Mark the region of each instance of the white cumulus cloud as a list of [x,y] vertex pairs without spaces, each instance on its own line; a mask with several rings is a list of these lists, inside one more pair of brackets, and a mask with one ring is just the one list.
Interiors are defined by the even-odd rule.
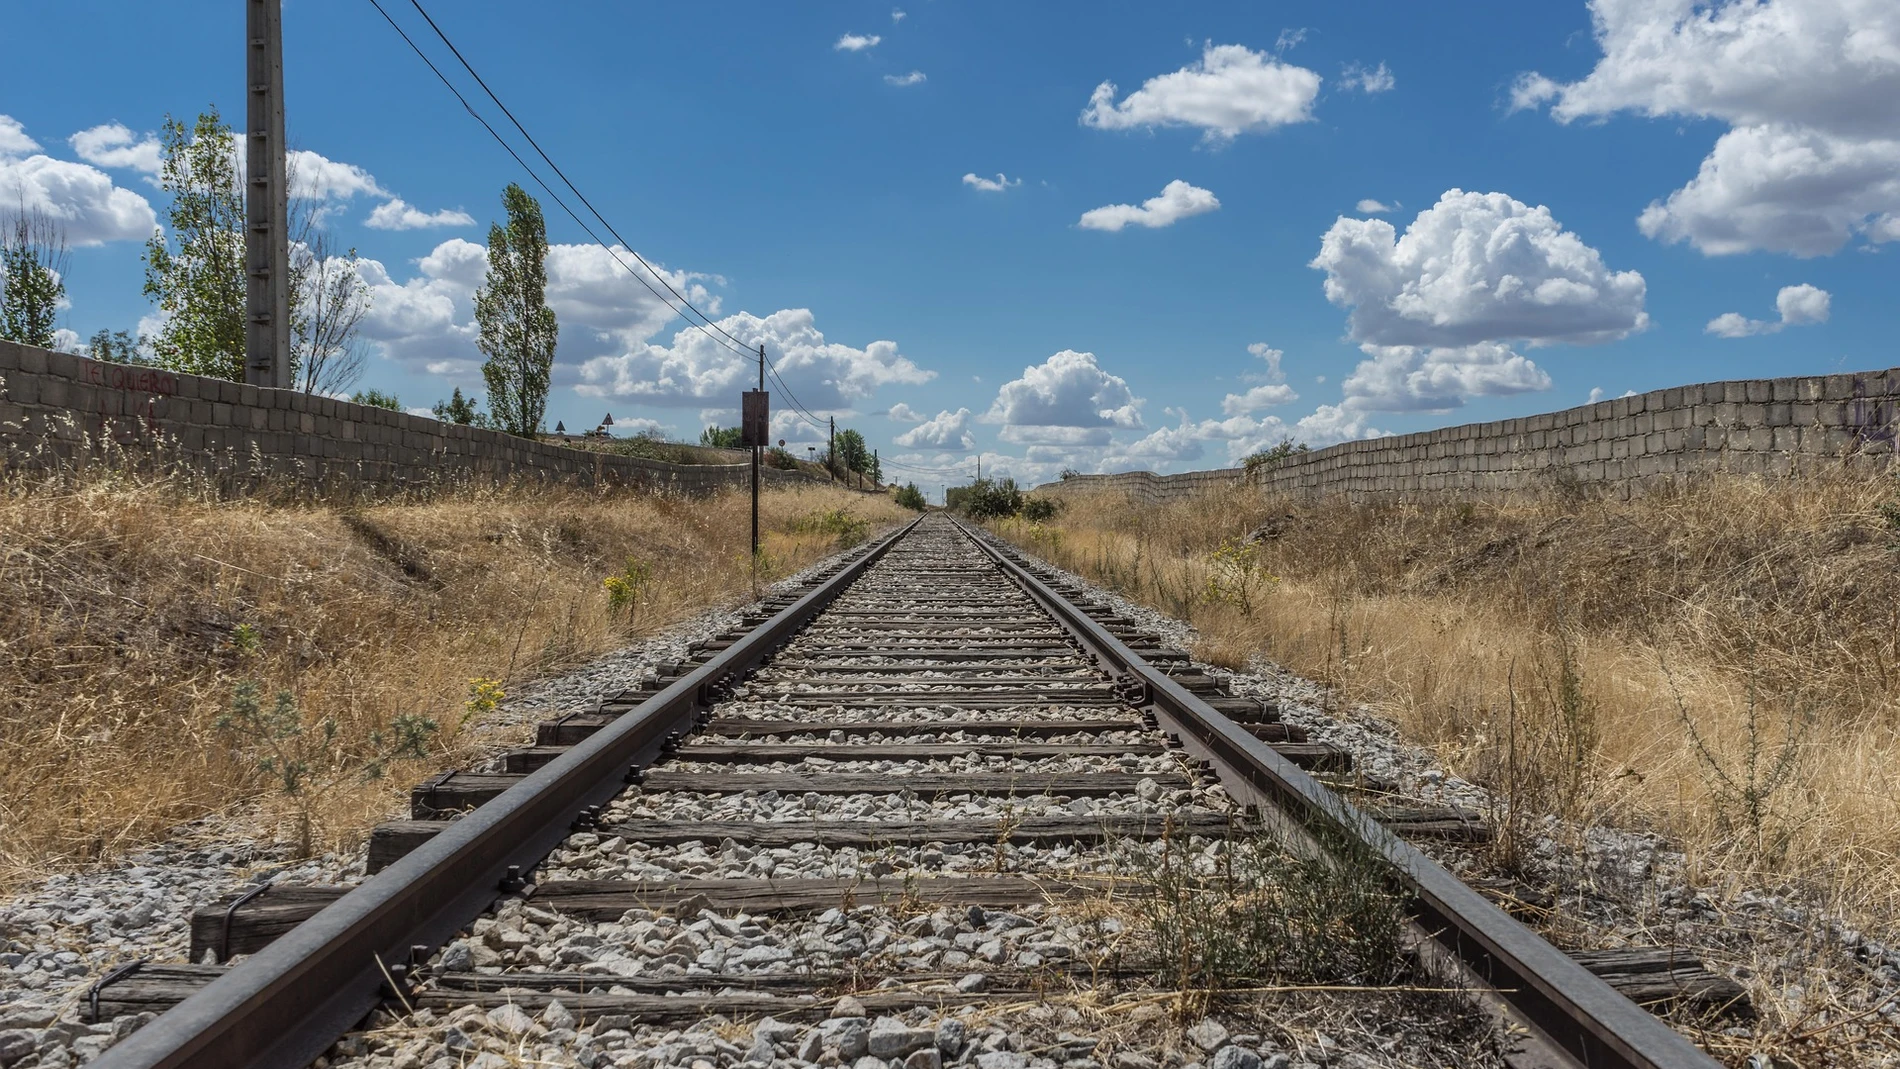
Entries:
[[1875,243],[1900,239],[1900,139],[1846,139],[1812,128],[1778,123],[1736,128],[1722,135],[1692,181],[1642,211],[1637,222],[1644,235],[1671,243],[1687,241],[1706,254],[1723,255],[1764,249],[1808,257],[1835,253],[1858,233]]
[[[467,374],[482,361],[474,347],[473,296],[486,274],[487,252],[483,244],[456,238],[441,243],[418,263],[419,275],[399,283],[378,260],[364,260],[363,275],[370,288],[370,310],[363,323],[363,336],[379,344],[390,359],[439,374]],[[671,310],[628,274],[607,251],[595,245],[554,244],[549,248],[547,297],[562,325],[557,360],[570,366],[592,356],[619,353],[649,338],[674,318]],[[718,300],[693,273],[667,271],[659,267],[667,281],[709,312],[717,312]],[[624,262],[634,263],[629,252],[615,245],[614,250]]]
[[834,45],[835,50],[856,52],[871,48],[880,43],[882,37],[878,35],[860,35],[847,33],[840,37]]
[[1085,229],[1118,231],[1131,224],[1151,228],[1169,226],[1181,219],[1216,210],[1220,207],[1220,202],[1211,191],[1177,179],[1167,184],[1160,194],[1138,205],[1114,204],[1089,210],[1081,216],[1078,225]]
[[[72,246],[91,246],[117,240],[143,240],[149,238],[157,224],[157,216],[141,194],[116,186],[106,173],[86,164],[56,159],[37,153],[17,158],[0,153],[0,214],[39,213],[59,227],[65,240]],[[26,137],[19,124],[0,115],[0,140],[15,151],[29,152],[38,146]]]
[[1342,392],[1353,407],[1371,411],[1440,411],[1461,407],[1470,396],[1504,396],[1547,389],[1552,383],[1546,372],[1502,342],[1482,342],[1460,347],[1368,346],[1371,359],[1361,362],[1343,381]]
[[975,438],[970,428],[973,413],[967,408],[959,408],[956,412],[940,411],[936,417],[922,422],[910,430],[895,437],[894,443],[904,448],[967,452],[975,448]]
[[1733,338],[1776,333],[1790,326],[1812,325],[1827,322],[1831,309],[1831,294],[1808,283],[1784,287],[1778,291],[1776,303],[1780,321],[1753,320],[1734,312],[1725,313],[1710,321],[1705,327],[1705,332],[1721,337]]
[[1560,225],[1545,206],[1532,207],[1501,193],[1478,193],[1452,189],[1414,219],[1402,236],[1386,220],[1339,218],[1323,237],[1321,250],[1310,266],[1326,271],[1325,292],[1330,302],[1350,309],[1349,334],[1356,341],[1373,345],[1459,347],[1486,341],[1520,339],[1533,344],[1604,342],[1646,328],[1645,281],[1637,271],[1610,271],[1597,251]]
[[1142,429],[1141,399],[1135,397],[1125,380],[1100,368],[1093,353],[1062,350],[1038,365],[1027,367],[1021,376],[1003,385],[982,421],[1003,424],[1002,437],[1011,442],[1080,445],[1108,443],[1112,429]]
[[287,169],[290,176],[291,194],[318,200],[348,199],[360,193],[380,197],[389,195],[366,170],[356,165],[338,162],[310,150],[292,150],[287,155]]
[[1210,142],[1227,142],[1242,133],[1268,130],[1286,124],[1308,121],[1322,78],[1314,72],[1240,45],[1215,45],[1208,43],[1200,60],[1182,69],[1148,79],[1141,88],[1117,102],[1115,84],[1104,80],[1093,92],[1080,120],[1085,125],[1105,129],[1175,126],[1199,127]]
[[132,169],[148,175],[156,175],[161,167],[161,146],[154,134],[138,135],[121,123],[114,122],[93,127],[73,134],[68,141],[80,159],[101,167]]
[[459,238],[444,242],[418,262],[419,276],[399,283],[378,260],[364,258],[358,267],[370,291],[369,309],[360,327],[365,338],[377,344],[391,360],[436,374],[468,376],[479,364],[472,300],[486,267],[486,247]]
[[0,157],[22,155],[38,150],[41,146],[27,135],[22,124],[8,115],[0,114]]
[[1858,235],[1874,242],[1900,240],[1900,70],[1900,7],[1887,0],[1666,0],[1590,0],[1601,58],[1587,77],[1567,85],[1533,72],[1520,76],[1512,92],[1513,108],[1548,105],[1562,123],[1627,111],[1652,117],[1713,118],[1730,124],[1692,181],[1641,213],[1642,232],[1661,241],[1690,243],[1710,256],[1765,249],[1809,257],[1834,252]]
[[971,173],[967,173],[961,179],[962,183],[981,191],[990,192],[999,192],[1021,185],[1021,179],[1008,179],[1003,173],[998,173],[994,180]]
[[365,225],[373,229],[396,230],[409,230],[451,226],[471,226],[476,221],[468,213],[455,209],[444,209],[433,213],[425,212],[408,204],[399,197],[377,206],[367,218]]
[[903,75],[886,75],[882,78],[886,84],[901,87],[921,84],[927,80],[927,76],[920,70],[913,70]]
[[1501,193],[1477,193],[1451,189],[1414,220],[1402,235],[1386,220],[1339,218],[1323,237],[1321,251],[1310,265],[1326,272],[1325,291],[1330,302],[1349,309],[1348,334],[1368,355],[1342,383],[1342,404],[1315,412],[1315,425],[1339,436],[1357,436],[1366,412],[1456,409],[1470,396],[1501,396],[1549,388],[1549,375],[1510,345],[1593,344],[1616,340],[1647,327],[1646,284],[1639,272],[1609,270],[1599,253],[1557,222],[1546,207],[1531,207]]
[[[781,377],[804,406],[816,412],[843,412],[886,385],[921,384],[935,377],[935,372],[921,369],[901,353],[896,342],[878,339],[859,349],[826,339],[809,309],[784,309],[763,317],[744,312],[718,319],[719,326],[750,350],[764,343]],[[661,406],[725,403],[755,383],[756,365],[751,354],[738,354],[697,329],[681,329],[666,346],[647,342],[627,347],[625,352],[591,358],[581,365],[579,391],[590,395],[623,398]]]
[[1395,211],[1398,207],[1397,203],[1389,205],[1373,198],[1366,198],[1357,202],[1355,210],[1362,214],[1385,214]]
[[907,403],[897,402],[887,411],[886,416],[893,421],[904,422],[922,422],[925,418],[922,414],[911,408]]

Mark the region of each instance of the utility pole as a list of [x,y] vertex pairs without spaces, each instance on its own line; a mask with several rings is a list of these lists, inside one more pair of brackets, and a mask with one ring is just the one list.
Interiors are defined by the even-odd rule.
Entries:
[[872,467],[873,477],[873,489],[875,490],[879,483],[879,477],[881,474],[881,463],[878,456],[878,450],[874,448],[873,453],[873,463]]
[[981,456],[979,453],[976,459],[976,477],[975,481],[980,482],[982,478],[981,473]]
[[828,472],[836,482],[835,431],[835,416],[829,418]]
[[246,0],[247,20],[246,229],[246,330],[245,383],[288,390],[293,387],[289,331],[289,270],[281,9],[281,0]]

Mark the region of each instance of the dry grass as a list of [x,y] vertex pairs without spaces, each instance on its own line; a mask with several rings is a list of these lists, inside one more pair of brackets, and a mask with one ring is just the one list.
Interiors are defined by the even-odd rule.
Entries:
[[[1052,525],[1002,524],[1002,532],[1045,558],[1197,625],[1200,658],[1237,667],[1257,653],[1333,686],[1343,703],[1363,703],[1397,721],[1410,739],[1434,747],[1455,771],[1500,790],[1525,818],[1553,812],[1583,826],[1600,821],[1664,831],[1689,851],[1692,878],[1752,887],[1791,887],[1881,931],[1900,922],[1900,486],[1892,476],[1841,473],[1789,483],[1735,478],[1629,503],[1558,498],[1393,507],[1301,506],[1235,490],[1144,511],[1121,499],[1074,494]],[[1251,549],[1240,541],[1262,523],[1271,533]]]
[[[215,727],[241,681],[254,681],[266,699],[289,690],[309,731],[296,742],[318,755],[309,772],[316,848],[346,845],[389,809],[414,780],[468,756],[474,724],[465,723],[472,679],[499,679],[501,690],[628,642],[706,606],[749,596],[747,496],[735,492],[705,499],[547,488],[448,491],[428,501],[347,506],[221,501],[104,472],[78,479],[0,483],[0,885],[146,842],[185,819],[243,808],[290,829],[296,814],[256,763],[258,751]],[[768,491],[761,512],[770,571],[784,575],[840,548],[837,527],[811,518],[842,508],[879,528],[905,515],[884,497],[813,488]],[[379,782],[365,782],[361,767],[405,714],[439,724],[423,755],[394,761]],[[629,610],[611,611],[603,579],[624,572],[631,558],[650,574]],[[324,722],[335,721],[336,739],[317,744]]]

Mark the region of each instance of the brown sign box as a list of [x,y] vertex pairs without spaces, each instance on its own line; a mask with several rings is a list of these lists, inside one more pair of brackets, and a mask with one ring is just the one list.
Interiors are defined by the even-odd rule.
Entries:
[[769,391],[745,391],[742,395],[742,445],[746,447],[764,447],[770,445],[769,428]]

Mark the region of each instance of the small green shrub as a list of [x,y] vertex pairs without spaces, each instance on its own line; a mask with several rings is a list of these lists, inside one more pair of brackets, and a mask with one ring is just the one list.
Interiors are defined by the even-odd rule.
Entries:
[[816,510],[794,521],[791,529],[796,533],[830,536],[842,550],[857,545],[868,539],[870,524],[868,520],[857,516],[843,508],[828,510]]
[[953,488],[949,491],[952,507],[959,509],[972,518],[980,520],[1006,518],[1018,514],[1023,506],[1024,496],[1011,477],[1000,480],[977,480],[966,487]]
[[1297,455],[1308,452],[1310,447],[1291,438],[1285,438],[1271,448],[1259,451],[1246,457],[1244,463],[1246,475],[1251,477],[1270,469]]
[[1032,523],[1046,523],[1052,521],[1060,511],[1061,503],[1053,499],[1045,498],[1025,498],[1019,511],[1022,518]]
[[1252,617],[1259,594],[1279,580],[1266,570],[1259,545],[1229,537],[1208,557],[1209,571],[1205,594],[1208,601],[1234,605],[1246,619]]

